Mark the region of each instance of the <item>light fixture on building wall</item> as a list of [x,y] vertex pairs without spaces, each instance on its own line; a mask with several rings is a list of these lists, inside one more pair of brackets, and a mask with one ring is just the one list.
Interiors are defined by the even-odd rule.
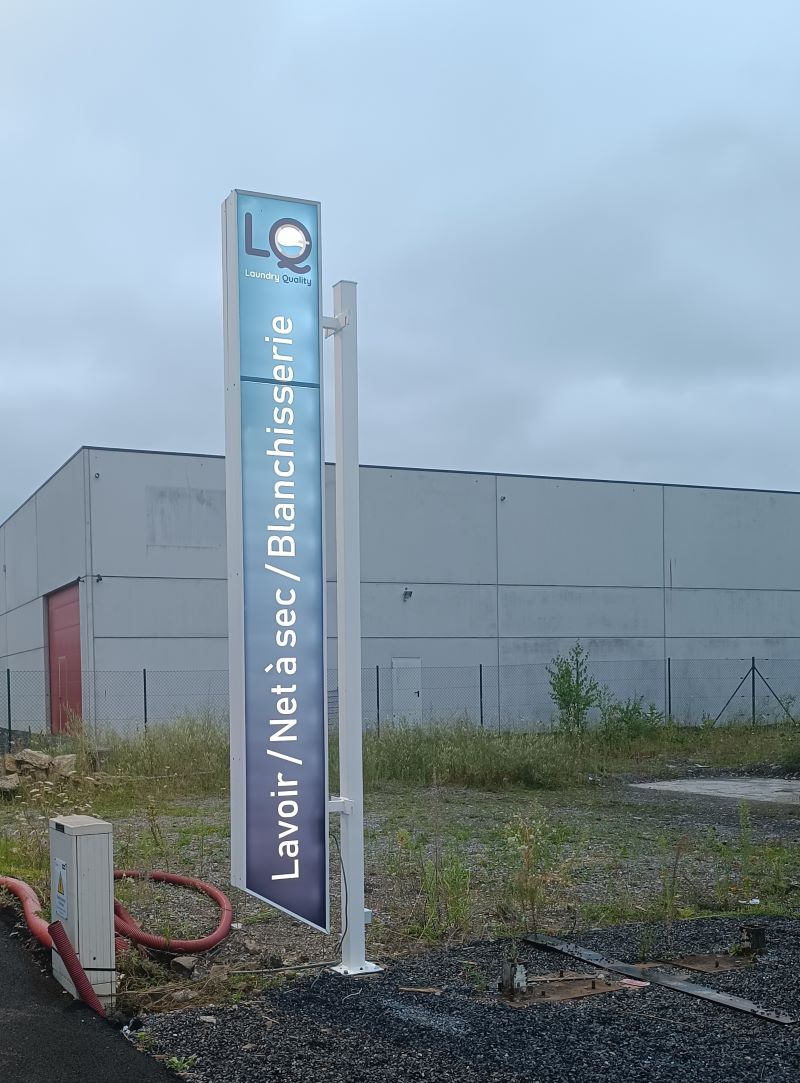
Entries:
[[404,602],[408,601],[412,597],[413,591],[406,587],[403,592],[402,598]]

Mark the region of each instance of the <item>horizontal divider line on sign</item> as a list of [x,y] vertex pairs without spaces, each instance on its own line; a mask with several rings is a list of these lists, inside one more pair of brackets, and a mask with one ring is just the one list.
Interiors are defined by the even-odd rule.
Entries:
[[269,384],[281,386],[286,385],[294,387],[304,387],[314,389],[319,389],[319,384],[315,383],[292,380],[281,381],[264,377],[259,377],[240,375],[240,381],[246,382]]

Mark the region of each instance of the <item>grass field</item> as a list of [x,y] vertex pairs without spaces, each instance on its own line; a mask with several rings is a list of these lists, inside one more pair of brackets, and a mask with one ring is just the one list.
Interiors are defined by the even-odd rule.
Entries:
[[[670,923],[680,918],[717,913],[796,913],[800,904],[800,843],[794,808],[781,806],[754,806],[633,790],[625,784],[632,778],[675,777],[703,768],[775,773],[797,767],[800,732],[796,727],[658,728],[634,739],[598,734],[495,735],[461,725],[428,729],[389,729],[365,736],[367,896],[376,916],[369,930],[370,952],[379,959],[419,949],[420,945],[518,933],[533,926],[571,933],[592,925],[647,919]],[[227,735],[208,719],[186,719],[135,738],[108,742],[100,772],[92,751],[78,740],[79,782],[25,784],[19,797],[0,803],[0,873],[25,878],[48,903],[47,818],[55,812],[86,811],[114,822],[116,866],[187,872],[226,886],[229,874]],[[231,892],[240,927],[208,966],[209,995],[239,998],[277,976],[238,973],[334,957],[338,938],[309,931],[240,892]],[[164,886],[123,884],[122,899],[147,928],[168,936],[195,935],[214,926],[214,909],[204,898]],[[179,989],[159,960],[129,952],[124,985],[133,1005],[143,996],[169,1007]],[[334,921],[338,913],[339,870],[331,871]],[[336,740],[331,745],[332,778],[336,769]]]

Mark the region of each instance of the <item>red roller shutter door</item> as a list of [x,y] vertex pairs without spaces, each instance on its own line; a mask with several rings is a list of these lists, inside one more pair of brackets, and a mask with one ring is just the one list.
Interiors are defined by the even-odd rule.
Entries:
[[49,596],[47,602],[49,657],[50,713],[51,732],[56,733],[67,731],[70,712],[82,715],[79,587],[76,583]]

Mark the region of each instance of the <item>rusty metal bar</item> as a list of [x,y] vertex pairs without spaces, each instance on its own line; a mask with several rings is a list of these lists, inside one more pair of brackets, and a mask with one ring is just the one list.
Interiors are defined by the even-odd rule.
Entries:
[[748,1000],[688,981],[668,976],[650,968],[645,969],[613,960],[608,960],[599,954],[573,943],[565,942],[543,934],[528,934],[521,939],[534,945],[556,951],[598,967],[602,969],[654,984],[745,1012],[770,1021],[785,1024],[797,1023],[797,1019],[780,1010],[767,1009]]

